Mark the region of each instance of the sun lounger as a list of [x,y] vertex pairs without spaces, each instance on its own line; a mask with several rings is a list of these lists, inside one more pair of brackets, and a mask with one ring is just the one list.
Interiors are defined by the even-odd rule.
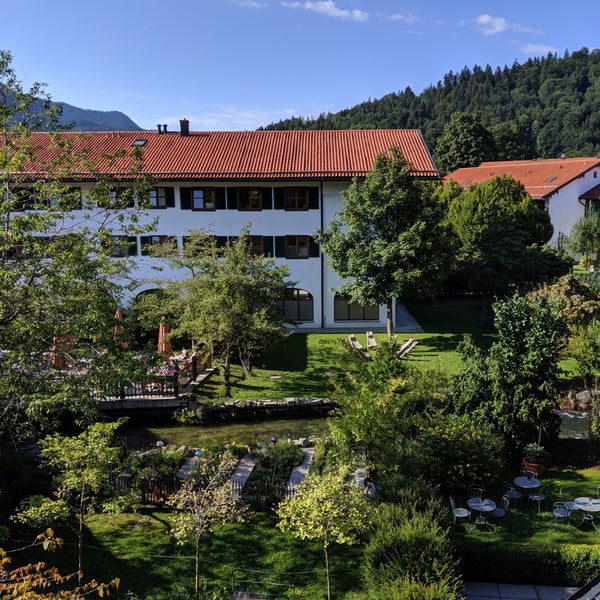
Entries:
[[366,335],[367,339],[367,349],[375,348],[377,345],[377,343],[375,339],[372,331],[367,331]]

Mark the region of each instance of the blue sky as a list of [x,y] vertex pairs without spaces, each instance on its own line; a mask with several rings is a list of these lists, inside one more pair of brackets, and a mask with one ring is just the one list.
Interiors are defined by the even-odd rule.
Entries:
[[311,0],[76,0],[12,0],[4,3],[0,20],[0,48],[13,52],[13,67],[22,83],[44,82],[53,99],[83,108],[122,111],[143,128],[152,129],[160,122],[177,129],[180,118],[189,118],[193,130],[248,130],[293,116],[315,117],[324,112],[334,112],[411,87],[416,94],[442,79],[447,72],[489,64],[493,67],[525,62],[530,57],[598,47],[598,1],[476,0]]

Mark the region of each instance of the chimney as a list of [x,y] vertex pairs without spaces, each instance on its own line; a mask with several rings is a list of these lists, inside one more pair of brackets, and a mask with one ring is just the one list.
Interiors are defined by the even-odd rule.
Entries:
[[185,118],[184,119],[180,119],[180,135],[183,137],[189,136],[189,122],[190,121]]
[[163,132],[166,133],[167,133],[167,124],[163,124]]
[[159,124],[157,125],[158,133],[161,134],[162,132],[162,128],[161,124]]

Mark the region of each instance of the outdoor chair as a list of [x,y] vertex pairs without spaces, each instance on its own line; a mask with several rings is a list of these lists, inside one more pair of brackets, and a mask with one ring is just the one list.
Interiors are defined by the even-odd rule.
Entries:
[[516,502],[522,498],[522,493],[516,489],[513,485],[507,482],[503,482],[505,488],[504,495],[508,497],[511,502]]
[[578,510],[579,510],[575,502],[570,500],[566,500],[564,499],[569,497],[568,496],[561,486],[559,493],[561,500],[567,509],[571,511],[572,512]]
[[553,506],[554,526],[560,522],[568,522],[570,518],[571,514],[571,510],[566,506],[564,502],[555,502]]
[[466,518],[468,523],[470,520],[471,512],[468,508],[456,507],[455,500],[452,494],[449,497],[453,516],[453,522],[455,526],[457,521],[457,520]]
[[377,343],[375,339],[372,331],[368,331],[366,332],[367,344],[367,349],[375,348],[377,345]]
[[509,507],[510,501],[509,497],[507,495],[503,495],[501,501],[500,506],[499,506],[489,513],[489,517],[498,518],[500,519],[505,517],[507,513]]
[[600,498],[600,484],[598,484],[597,489],[597,494],[599,500]]
[[352,335],[349,335],[349,340],[351,347],[358,350],[362,349],[362,345],[358,340],[354,334],[350,334]]
[[470,484],[467,489],[467,494],[469,498],[484,498],[486,493],[485,486],[478,484]]
[[538,474],[537,471],[530,469],[526,468],[522,468],[521,473],[522,475],[528,478],[538,478]]
[[541,502],[547,498],[547,489],[545,486],[538,489],[540,490],[535,490],[529,493],[528,498],[528,502],[536,502],[537,504],[538,515],[542,514],[541,513]]

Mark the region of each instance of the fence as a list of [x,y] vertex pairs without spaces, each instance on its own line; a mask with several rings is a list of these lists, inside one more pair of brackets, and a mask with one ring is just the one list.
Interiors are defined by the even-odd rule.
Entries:
[[192,382],[206,369],[212,366],[212,355],[208,350],[203,353],[192,357],[186,361],[174,375],[148,374],[144,379],[114,388],[106,390],[104,394],[98,394],[106,398],[161,398],[165,397],[178,398],[181,391]]

